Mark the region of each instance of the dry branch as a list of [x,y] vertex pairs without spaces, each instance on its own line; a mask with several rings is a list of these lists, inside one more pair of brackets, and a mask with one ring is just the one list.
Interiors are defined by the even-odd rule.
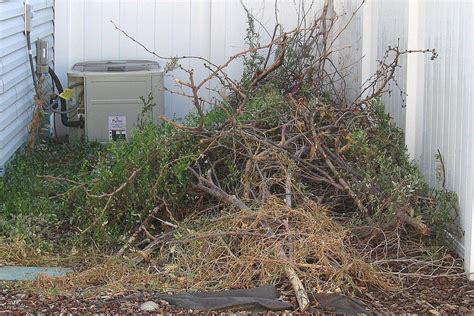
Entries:
[[422,236],[426,236],[430,235],[431,231],[431,229],[424,223],[421,220],[414,217],[409,214],[414,214],[413,210],[407,212],[405,209],[399,209],[397,212],[397,217],[402,221],[400,222],[405,223],[411,226],[417,230]]
[[136,239],[141,231],[146,230],[146,227],[152,218],[158,213],[162,206],[158,206],[153,209],[138,228],[127,241],[120,249],[117,253],[117,256],[121,256]]

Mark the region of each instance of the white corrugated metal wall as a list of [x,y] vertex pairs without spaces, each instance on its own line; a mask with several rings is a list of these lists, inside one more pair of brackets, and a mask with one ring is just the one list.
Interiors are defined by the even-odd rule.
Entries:
[[[381,59],[387,47],[399,45],[400,49],[403,50],[407,48],[408,32],[408,0],[387,0],[374,2],[376,7],[374,18],[376,21],[372,27],[377,30],[377,42],[384,44],[377,47],[377,59]],[[401,128],[405,128],[405,108],[403,107],[405,96],[403,92],[406,92],[406,76],[403,75],[403,71],[399,71],[394,75],[399,87],[396,86],[392,83],[390,87],[391,92],[381,97],[384,103],[387,111]],[[400,58],[400,63],[401,69],[406,69],[407,61],[406,54]]]
[[[432,62],[425,58],[422,62],[424,67],[416,75],[415,80],[424,83],[420,90],[413,92],[423,94],[424,99],[420,108],[419,122],[420,139],[414,148],[413,152],[427,178],[432,185],[439,185],[436,176],[436,167],[437,163],[434,157],[439,149],[443,158],[446,170],[446,187],[458,193],[461,211],[459,220],[464,232],[463,240],[466,263],[469,271],[474,272],[474,237],[472,233],[473,222],[474,146],[474,92],[474,83],[472,78],[474,74],[473,62],[474,54],[473,44],[474,38],[474,25],[473,21],[474,5],[472,1],[437,1],[430,2],[422,1],[418,9],[420,29],[424,30],[423,35],[418,42],[418,46],[425,47],[435,47],[440,56]],[[419,106],[414,101],[408,106]]]
[[[363,38],[367,45],[363,49],[364,57],[365,71],[362,75],[364,81],[377,70],[377,62],[381,60],[388,46],[394,47],[398,45],[402,51],[407,48],[408,34],[408,4],[410,0],[390,0],[378,1],[370,0],[364,5],[363,12]],[[406,111],[404,105],[406,97],[400,90],[406,93],[406,76],[407,56],[400,57],[400,64],[401,68],[396,72],[395,77],[399,87],[391,83],[389,89],[391,92],[382,96],[382,100],[387,111],[399,127],[404,128],[406,117],[405,118]]]
[[[247,25],[245,13],[239,0],[178,0],[174,1],[152,0],[78,0],[72,1],[56,0],[56,48],[58,53],[55,61],[61,79],[65,82],[67,70],[71,68],[74,63],[86,60],[115,59],[157,59],[115,29],[110,20],[114,21],[117,25],[150,49],[163,56],[193,55],[206,57],[219,64],[224,62],[232,55],[246,48],[244,40]],[[262,35],[261,40],[264,44],[271,35],[275,21],[275,0],[244,0],[245,4],[262,24],[255,25]],[[278,5],[278,20],[288,30],[293,29],[296,24],[298,13],[303,5],[309,11],[311,1],[295,0],[279,0]],[[165,114],[170,117],[183,117],[192,107],[189,101],[181,96],[165,93]],[[188,60],[184,66],[194,66],[197,79],[204,76],[209,72],[203,67],[202,62]],[[237,62],[229,68],[230,75],[235,78],[241,74],[241,63]],[[175,88],[174,79],[168,75],[165,79],[165,86],[170,89]],[[322,2],[315,1],[315,5],[310,9],[314,11],[321,7]],[[173,75],[179,78],[182,74],[176,71]]]
[[[17,149],[24,143],[28,134],[28,125],[30,121],[33,104],[33,85],[28,60],[28,55],[26,47],[26,38],[24,34],[24,8],[23,1],[0,2],[0,176],[4,171],[4,166]],[[53,43],[54,17],[53,0],[32,0],[31,4],[34,11],[32,38],[32,42],[39,38],[46,39],[51,47],[50,56],[53,57]]]
[[[343,86],[341,90],[345,92],[345,97],[348,103],[353,101],[360,95],[361,77],[362,41],[363,40],[362,27],[362,8],[361,6],[362,0],[336,0],[334,3],[334,13],[336,17],[333,33],[338,36],[333,48],[334,53],[330,57],[337,67],[343,78]],[[332,70],[328,69],[329,73]]]
[[436,172],[438,163],[435,157],[439,149],[443,158],[446,171],[446,188],[458,193],[460,210],[458,222],[465,234],[459,244],[459,251],[464,254],[466,269],[470,272],[474,272],[474,237],[472,230],[474,223],[473,213],[474,205],[474,137],[473,77],[474,4],[471,0],[422,0],[418,1],[404,0],[389,0],[379,1],[369,0],[364,12],[364,54],[373,61],[364,61],[363,73],[365,77],[375,70],[374,60],[381,57],[387,46],[396,44],[399,39],[401,48],[418,49],[435,48],[439,55],[433,62],[427,54],[410,55],[402,62],[407,66],[400,69],[397,78],[407,93],[407,110],[400,108],[401,101],[398,93],[382,98],[398,125],[404,128],[407,146],[413,158],[417,162],[431,185],[440,187]]

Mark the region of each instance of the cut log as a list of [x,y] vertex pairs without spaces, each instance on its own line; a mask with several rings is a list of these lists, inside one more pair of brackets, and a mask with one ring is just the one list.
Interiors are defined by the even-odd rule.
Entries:
[[401,209],[397,214],[398,217],[402,222],[407,224],[413,227],[417,232],[423,236],[429,236],[431,233],[431,229],[424,223],[420,220],[416,218],[409,215],[414,213],[413,209],[410,208],[408,211],[404,209]]

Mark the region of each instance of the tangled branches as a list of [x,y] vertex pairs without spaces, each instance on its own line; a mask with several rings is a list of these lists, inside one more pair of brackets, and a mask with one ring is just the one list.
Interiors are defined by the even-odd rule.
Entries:
[[[157,266],[163,267],[168,273],[162,276],[168,280],[166,283],[179,282],[174,287],[198,289],[218,287],[231,288],[250,287],[263,283],[286,284],[288,266],[293,268],[301,279],[304,288],[318,291],[337,291],[342,290],[347,293],[362,291],[370,285],[386,290],[396,288],[396,278],[386,277],[379,270],[363,260],[361,256],[346,244],[345,239],[350,232],[330,218],[327,210],[313,202],[304,203],[298,208],[288,208],[279,198],[269,197],[266,204],[255,210],[229,211],[223,213],[211,221],[199,225],[200,220],[193,216],[184,221],[177,231],[180,237],[171,241],[161,248],[157,258],[165,259],[172,252],[173,262],[159,260]],[[261,223],[268,223],[274,233],[270,235]],[[286,254],[283,259],[280,253],[282,246]],[[226,271],[225,275],[218,271]]]

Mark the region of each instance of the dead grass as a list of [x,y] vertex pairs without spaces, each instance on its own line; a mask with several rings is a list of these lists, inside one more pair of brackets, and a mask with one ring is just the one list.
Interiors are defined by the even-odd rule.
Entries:
[[[325,208],[313,202],[308,202],[301,207],[290,209],[275,198],[270,198],[268,203],[256,211],[242,212],[227,211],[214,216],[190,217],[180,224],[172,240],[164,243],[152,261],[138,267],[125,258],[114,257],[88,258],[87,260],[95,263],[82,271],[63,277],[54,277],[40,276],[36,282],[23,283],[24,287],[32,291],[69,293],[80,289],[92,295],[102,291],[120,292],[134,290],[152,289],[162,291],[205,290],[229,288],[243,288],[265,284],[283,284],[286,278],[285,267],[289,264],[295,269],[307,288],[319,292],[338,292],[351,293],[363,291],[368,287],[374,287],[385,290],[395,290],[397,286],[393,279],[363,260],[361,255],[349,246],[345,241],[349,232],[329,216]],[[38,257],[29,261],[24,259],[29,256],[25,252],[25,256],[16,261],[25,264],[64,264],[67,260],[60,260],[50,257]],[[284,262],[277,254],[282,244],[290,260]],[[267,236],[262,226],[264,222],[269,224],[274,231],[275,236]],[[18,254],[28,250],[11,249],[10,253]]]
[[[136,265],[133,260],[122,257],[109,257],[98,254],[64,257],[37,254],[23,243],[0,243],[0,253],[4,254],[2,263],[29,265],[61,265],[75,267],[76,272],[65,277],[54,277],[40,276],[37,281],[17,284],[17,288],[51,295],[80,293],[81,297],[93,297],[103,292],[120,293],[132,291],[153,290],[163,292],[172,292],[236,288],[245,288],[266,284],[274,284],[287,288],[285,268],[289,265],[295,270],[309,292],[338,292],[359,296],[367,291],[376,289],[386,292],[401,290],[406,287],[408,279],[420,278],[423,272],[429,277],[445,276],[462,277],[456,264],[427,258],[419,258],[414,261],[409,258],[390,259],[386,253],[383,259],[372,257],[370,248],[361,248],[350,241],[354,233],[335,220],[326,208],[310,200],[296,208],[289,208],[279,199],[270,197],[266,204],[254,211],[236,211],[232,209],[213,214],[202,214],[191,216],[179,223],[179,227],[173,231],[173,236],[165,241],[146,264]],[[278,253],[282,246],[289,260],[282,260]],[[399,262],[409,263],[412,269],[400,270]],[[264,226],[271,227],[273,235],[268,234]],[[443,268],[451,266],[448,270]]]
[[132,266],[130,262],[123,258],[104,256],[106,255],[90,250],[84,249],[67,253],[57,254],[52,254],[32,248],[22,241],[10,242],[5,242],[0,239],[0,265],[35,266],[45,267],[48,266],[55,267],[59,266],[72,268],[75,272],[65,277],[50,277],[46,275],[40,275],[36,281],[9,282],[2,283],[6,287],[11,287],[27,291],[52,295],[59,293],[66,295],[86,288],[91,295],[103,290],[108,290],[116,292],[120,291],[130,286],[132,289],[139,286],[141,281],[145,278],[148,273],[145,267],[140,268]]
[[30,246],[24,241],[20,241],[8,242],[0,238],[0,265],[23,265],[28,266],[39,265],[37,266],[46,265],[55,265],[63,262],[63,258],[55,256]]
[[78,290],[82,290],[83,294],[93,296],[102,291],[111,291],[115,293],[122,292],[126,290],[134,290],[143,289],[147,283],[151,282],[155,276],[148,273],[146,268],[134,266],[131,262],[125,259],[116,257],[104,258],[104,261],[97,264],[82,271],[71,274],[65,277],[50,277],[43,275],[40,276],[33,286],[38,290],[44,291],[48,292],[54,290],[64,293],[73,292]]
[[[188,289],[195,290],[225,288],[242,288],[271,283],[276,284],[283,283],[286,277],[285,268],[289,264],[295,269],[307,288],[317,292],[340,291],[347,293],[362,291],[369,286],[391,291],[397,287],[397,283],[363,260],[361,255],[345,242],[349,232],[329,216],[325,208],[313,202],[308,202],[300,207],[291,209],[275,198],[271,198],[265,205],[256,211],[236,212],[229,210],[205,221],[201,218],[189,218],[180,225],[175,239],[161,247],[156,265],[160,267],[159,271],[163,276],[164,284],[171,286],[167,289]],[[268,236],[261,223],[266,223],[272,227],[275,236]],[[284,262],[278,254],[281,244],[285,250],[289,260]]]

